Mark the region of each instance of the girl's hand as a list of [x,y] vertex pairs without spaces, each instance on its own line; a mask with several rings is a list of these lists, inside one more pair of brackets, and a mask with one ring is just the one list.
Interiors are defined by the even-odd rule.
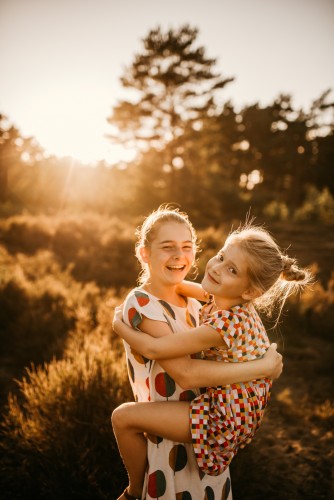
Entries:
[[266,376],[269,378],[274,379],[278,378],[281,374],[283,369],[283,364],[282,355],[277,352],[277,343],[272,343],[263,358],[265,362],[266,370]]
[[122,304],[119,306],[115,307],[113,320],[112,325],[113,330],[117,335],[117,323],[123,321],[123,304]]
[[202,302],[208,302],[209,298],[209,294],[207,294],[204,290],[201,285],[195,282],[192,282],[184,280],[182,282],[177,285],[176,289],[178,294],[188,297],[192,297]]

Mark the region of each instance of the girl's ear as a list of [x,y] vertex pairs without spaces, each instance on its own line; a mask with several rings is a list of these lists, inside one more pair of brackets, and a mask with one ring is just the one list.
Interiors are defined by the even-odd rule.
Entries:
[[149,251],[148,247],[141,247],[139,250],[140,255],[142,260],[144,263],[148,263],[149,257]]
[[242,297],[245,301],[250,301],[255,299],[261,295],[261,291],[255,288],[249,288],[243,292]]

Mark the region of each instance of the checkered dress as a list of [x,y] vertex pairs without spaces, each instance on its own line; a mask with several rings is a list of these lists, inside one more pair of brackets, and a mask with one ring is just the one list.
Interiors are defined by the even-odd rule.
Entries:
[[[192,438],[194,450],[199,467],[204,473],[212,475],[219,475],[226,469],[237,452],[240,444],[253,437],[259,426],[270,395],[271,382],[268,378],[249,382],[229,385],[225,387],[207,388],[206,392],[198,396],[190,403],[190,415]],[[249,303],[234,307],[228,310],[221,310],[210,313],[213,304],[207,304],[201,311],[202,323],[210,326],[220,333],[227,346],[214,348],[205,351],[205,357],[212,360],[228,362],[242,362],[261,358],[269,347],[269,341],[264,327],[253,305]]]

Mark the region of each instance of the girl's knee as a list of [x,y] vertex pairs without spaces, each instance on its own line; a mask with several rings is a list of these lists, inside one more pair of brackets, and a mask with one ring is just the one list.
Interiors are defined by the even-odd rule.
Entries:
[[133,403],[125,403],[116,408],[112,413],[111,418],[113,428],[116,429],[120,430],[129,426],[130,424],[130,420],[133,414],[133,412],[136,403],[131,402]]

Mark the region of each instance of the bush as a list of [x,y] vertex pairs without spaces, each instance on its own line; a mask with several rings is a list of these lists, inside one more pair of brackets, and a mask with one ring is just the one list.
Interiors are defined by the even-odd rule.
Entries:
[[2,262],[6,262],[6,267],[2,274],[2,279],[0,285],[0,341],[4,352],[7,356],[15,359],[17,365],[24,366],[31,362],[38,363],[51,360],[52,356],[61,357],[68,332],[75,328],[78,304],[85,304],[87,296],[92,301],[92,294],[98,295],[98,290],[88,284],[84,286],[74,282],[67,272],[61,271],[49,252],[42,252],[33,257],[19,255],[12,258],[2,249]]
[[[111,332],[111,306],[120,303],[121,299],[115,298],[113,290],[104,291],[92,283],[77,283],[67,271],[62,271],[51,252],[39,252],[34,256],[27,256],[20,254],[11,257],[2,246],[0,248],[0,340],[2,348],[0,355],[1,372],[0,377],[0,406],[5,401],[9,390],[17,392],[17,386],[12,382],[13,378],[21,377],[25,366],[51,361],[53,358],[61,359],[76,338],[78,353],[84,345],[89,331]],[[119,352],[124,351],[114,342],[113,348]]]
[[77,215],[63,213],[53,217],[24,215],[10,217],[9,219],[0,221],[0,237],[7,250],[13,254],[23,253],[32,255],[46,249],[53,253],[62,270],[69,269],[75,279],[82,282],[89,282],[93,281],[102,287],[113,287],[119,289],[131,286],[135,283],[139,270],[134,254],[135,236],[134,238],[135,227],[116,218],[111,218],[97,214],[89,213]]
[[300,324],[304,327],[305,331],[311,331],[314,336],[332,341],[334,326],[334,272],[333,270],[326,284],[324,287],[318,280],[302,294],[300,300],[293,298],[290,299],[290,306],[292,309],[294,317],[300,318]]
[[37,250],[49,248],[53,232],[53,219],[43,216],[16,215],[0,221],[0,238],[3,243],[11,253],[22,252],[29,254],[34,254]]
[[324,188],[322,191],[318,191],[314,186],[310,186],[308,190],[306,200],[302,206],[296,210],[294,217],[296,221],[320,221],[329,224],[333,224],[334,218],[334,199],[330,192],[328,188]]
[[6,491],[6,498],[60,499],[58,498],[112,499],[117,491],[124,487],[125,473],[119,455],[111,427],[110,416],[114,408],[126,400],[132,399],[125,369],[125,362],[119,360],[111,350],[109,339],[96,333],[88,335],[85,348],[62,360],[54,360],[48,365],[27,370],[27,376],[19,383],[21,403],[14,395],[9,397],[8,404],[0,430],[0,463],[1,467],[0,486],[2,492]]
[[117,289],[131,286],[135,283],[138,273],[134,251],[135,240],[134,235],[134,227],[123,223],[118,219],[112,219],[94,214],[87,214],[82,217],[66,217],[59,221],[54,237],[52,247],[59,261],[65,266],[72,264],[71,272],[75,279],[82,282],[94,281],[101,287],[113,287]]
[[263,210],[263,213],[265,217],[271,220],[285,221],[288,220],[290,214],[289,209],[286,203],[280,202],[274,200],[267,204]]

